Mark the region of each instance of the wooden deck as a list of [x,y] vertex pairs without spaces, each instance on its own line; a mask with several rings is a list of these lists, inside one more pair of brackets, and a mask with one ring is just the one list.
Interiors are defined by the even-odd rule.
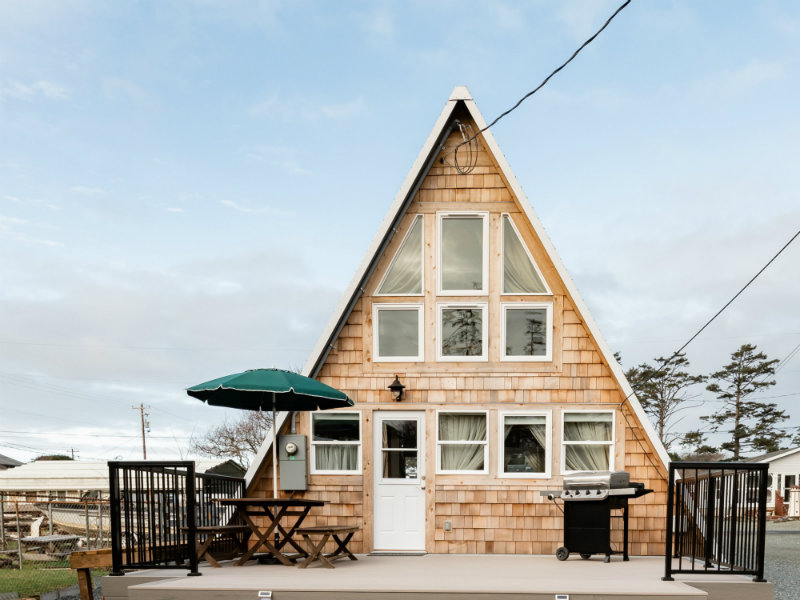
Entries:
[[102,581],[105,600],[207,600],[224,598],[231,600],[258,600],[260,592],[272,592],[272,600],[445,600],[553,600],[556,594],[568,594],[570,600],[705,600],[773,600],[773,585],[768,583],[752,583],[749,578],[728,576],[697,578],[684,577],[681,581],[662,582],[663,559],[651,557],[633,557],[628,563],[617,559],[606,565],[600,558],[584,561],[577,557],[561,563],[552,556],[473,555],[374,556],[360,554],[358,562],[340,561],[335,569],[313,567],[303,570],[276,565],[252,565],[214,569],[203,565],[201,577],[190,577],[179,571],[141,571],[121,577],[107,577]]

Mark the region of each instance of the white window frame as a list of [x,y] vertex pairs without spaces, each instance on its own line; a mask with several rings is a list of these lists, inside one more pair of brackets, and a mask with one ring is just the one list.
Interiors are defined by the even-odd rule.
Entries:
[[[487,296],[489,283],[489,263],[488,259],[489,249],[489,213],[484,211],[470,211],[462,212],[437,212],[437,294],[441,296]],[[442,240],[442,225],[445,218],[481,218],[483,223],[482,274],[483,289],[479,290],[444,290],[442,284],[443,270],[442,251],[443,247]]]
[[[436,414],[436,474],[449,475],[449,474],[474,475],[488,474],[489,470],[489,440],[490,434],[488,410],[439,410]],[[442,414],[448,415],[452,414],[471,415],[483,415],[486,421],[486,439],[481,442],[476,442],[453,440],[439,440],[439,419]],[[441,447],[444,445],[471,445],[484,445],[484,453],[483,470],[443,470],[441,466]]]
[[[363,427],[361,413],[357,411],[336,411],[335,414],[346,415],[357,415],[359,430],[359,439],[357,442],[347,441],[314,441],[314,415],[320,415],[321,411],[309,412],[309,424],[310,458],[309,462],[310,470],[310,474],[323,475],[341,475],[362,474],[362,455]],[[357,468],[354,470],[324,470],[316,468],[316,445],[357,445]]]
[[[424,362],[424,304],[420,303],[373,303],[373,362]],[[410,310],[415,309],[418,315],[418,351],[416,356],[383,357],[379,355],[379,322],[378,313],[383,310]]]
[[[553,358],[553,303],[539,302],[535,303],[531,302],[519,303],[501,303],[501,361],[520,362],[551,362]],[[507,345],[506,344],[506,314],[509,309],[542,309],[546,309],[546,352],[545,356],[509,355],[506,354]]]
[[[374,294],[377,297],[424,297],[425,287],[424,283],[425,279],[425,256],[424,252],[425,244],[425,238],[424,215],[419,214],[412,220],[411,224],[402,241],[379,283]],[[416,294],[384,294],[379,292],[386,278],[391,271],[401,250],[405,248],[408,236],[418,220],[421,221],[422,234],[420,244],[420,258],[422,270],[421,269],[420,293]]]
[[[547,479],[551,478],[552,466],[552,411],[501,411],[498,415],[499,419],[498,432],[498,467],[497,472],[499,478],[504,478]],[[539,473],[508,473],[504,471],[505,437],[504,429],[506,416],[545,416],[546,439],[545,446],[545,461],[546,471]]]
[[[581,471],[567,470],[565,458],[566,450],[566,445],[607,445],[609,448],[609,470],[614,471],[615,467],[614,460],[615,456],[616,434],[616,411],[604,409],[568,409],[561,412],[561,475],[579,472]],[[608,442],[586,441],[570,442],[565,442],[564,437],[564,432],[565,418],[566,414],[579,414],[581,413],[610,413],[612,416],[611,422],[612,426],[611,433],[611,440]]]
[[[501,255],[502,253],[501,268],[500,294],[508,296],[543,296],[552,295],[552,292],[547,283],[547,282],[532,255],[513,219],[509,213],[501,213]],[[544,286],[546,291],[542,292],[508,293],[504,291],[505,275],[505,229],[503,226],[503,217],[508,219],[516,235]]]
[[[437,303],[437,336],[436,340],[437,354],[437,360],[443,362],[484,362],[488,361],[488,348],[489,344],[488,333],[488,303],[484,302],[446,302],[442,303]],[[443,311],[446,309],[480,309],[482,312],[482,354],[473,356],[445,356],[442,351],[442,347]]]

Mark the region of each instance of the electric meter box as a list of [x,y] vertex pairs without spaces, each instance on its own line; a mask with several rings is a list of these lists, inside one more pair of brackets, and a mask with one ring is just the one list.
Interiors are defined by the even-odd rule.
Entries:
[[299,491],[307,489],[307,449],[306,436],[290,434],[278,436],[279,481],[280,491]]

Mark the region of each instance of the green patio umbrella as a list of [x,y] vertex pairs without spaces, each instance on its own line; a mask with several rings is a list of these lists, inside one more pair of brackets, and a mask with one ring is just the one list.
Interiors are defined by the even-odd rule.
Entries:
[[271,368],[273,369],[254,369],[222,377],[187,388],[187,394],[204,401],[211,405],[250,410],[272,410],[273,454],[273,494],[277,498],[277,454],[276,411],[311,411],[353,406],[354,402],[344,393],[313,379],[289,371]]

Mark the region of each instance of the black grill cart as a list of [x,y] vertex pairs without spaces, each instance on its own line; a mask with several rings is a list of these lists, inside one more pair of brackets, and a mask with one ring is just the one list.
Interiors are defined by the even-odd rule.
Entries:
[[[571,480],[565,476],[565,490],[543,491],[541,495],[546,496],[555,502],[558,497],[563,501],[564,527],[563,544],[556,552],[556,557],[560,560],[566,560],[570,554],[578,554],[586,560],[595,554],[605,554],[605,562],[609,562],[611,555],[622,554],[624,562],[628,560],[628,501],[645,495],[653,491],[640,484],[615,477],[623,472],[608,474],[600,473],[578,474]],[[611,544],[611,523],[614,518],[622,519],[623,541],[622,550],[613,550]]]

